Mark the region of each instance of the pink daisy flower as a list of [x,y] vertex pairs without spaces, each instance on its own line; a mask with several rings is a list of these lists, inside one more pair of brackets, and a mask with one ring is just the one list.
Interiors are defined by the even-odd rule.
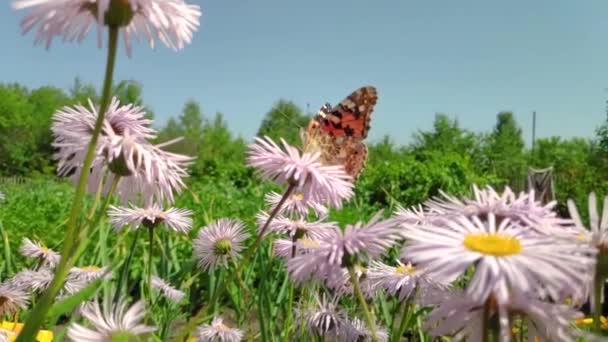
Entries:
[[120,231],[123,227],[129,225],[133,230],[137,229],[142,225],[148,228],[152,228],[162,224],[174,232],[186,234],[191,229],[193,221],[190,216],[194,214],[191,210],[185,209],[170,208],[163,211],[159,205],[155,204],[146,208],[139,208],[131,205],[131,208],[110,206],[108,213],[111,223],[116,231]]
[[[96,149],[96,156],[91,167],[89,181],[89,191],[96,192],[101,182],[109,171],[111,171],[109,178],[105,183],[104,193],[107,193],[111,181],[117,173],[121,177],[116,191],[124,201],[135,200],[141,195],[145,202],[166,200],[173,202],[173,191],[179,192],[186,186],[181,179],[188,176],[185,167],[191,162],[192,158],[164,151],[160,148],[176,141],[167,142],[156,146],[145,140],[155,136],[155,131],[147,127],[149,120],[144,119],[141,107],[121,106],[114,100],[104,119],[103,128]],[[58,161],[58,175],[70,175],[76,181],[80,172],[92,134],[92,128],[97,117],[97,110],[90,101],[90,110],[82,106],[66,107],[54,114],[52,130],[55,138],[53,146],[60,150],[55,156]]]
[[288,270],[294,281],[301,282],[313,277],[320,280],[324,280],[331,275],[341,274],[341,268],[352,265],[357,258],[375,258],[380,256],[401,239],[399,232],[392,220],[380,221],[381,211],[366,224],[359,222],[354,225],[347,225],[343,231],[336,229],[328,230],[328,237],[324,239],[325,244],[313,249],[307,254],[295,257],[288,262]]
[[[279,212],[283,214],[301,216],[307,216],[312,208],[312,210],[316,216],[321,217],[326,216],[329,210],[323,205],[310,200],[304,202],[304,196],[301,192],[297,192],[289,196],[289,197],[283,204]],[[270,206],[270,211],[274,210],[281,200],[283,196],[275,192],[270,192],[265,197],[266,203]]]
[[295,193],[302,194],[302,201],[307,202],[311,201],[317,204],[329,204],[340,209],[343,200],[346,200],[353,196],[353,185],[351,177],[347,175],[342,166],[329,166],[321,164],[320,153],[307,153],[301,154],[298,149],[281,140],[283,148],[279,147],[276,143],[266,136],[265,138],[256,138],[256,143],[250,145],[247,160],[248,165],[256,168],[260,171],[263,178],[275,180],[280,184],[290,183],[296,186]]
[[34,242],[28,238],[24,238],[21,246],[19,251],[23,256],[40,260],[42,264],[40,265],[48,265],[52,267],[56,266],[59,262],[61,257],[60,254],[48,248],[43,246],[40,242]]
[[241,330],[236,328],[232,328],[223,323],[223,318],[215,316],[211,324],[205,324],[201,326],[197,329],[197,333],[198,341],[205,342],[239,342],[244,338],[244,334]]
[[82,307],[80,311],[83,317],[91,323],[92,327],[89,328],[75,322],[68,328],[67,335],[72,341],[93,342],[112,341],[114,338],[122,340],[131,340],[141,336],[146,335],[156,330],[155,327],[144,325],[141,321],[146,315],[144,301],[139,301],[128,308],[126,301],[122,300],[115,304],[111,304],[110,308],[106,311],[106,306],[102,309],[98,301],[86,304]]
[[[273,232],[281,234],[285,234],[292,238],[308,237],[312,239],[321,239],[326,238],[328,234],[331,234],[331,231],[339,228],[336,222],[325,222],[326,217],[323,217],[316,221],[310,222],[301,217],[298,219],[292,219],[282,216],[276,216],[270,223],[266,232],[268,234]],[[256,215],[259,231],[263,227],[269,218],[269,214],[262,211]]]
[[470,266],[475,265],[475,273],[467,287],[467,293],[482,301],[493,295],[500,304],[506,302],[513,293],[548,295],[557,300],[560,292],[579,294],[585,290],[579,285],[590,281],[593,273],[595,262],[593,249],[578,243],[538,233],[536,230],[513,223],[505,217],[499,224],[493,213],[488,213],[487,221],[481,221],[477,216],[467,217],[463,216],[455,217],[441,225],[424,225],[417,229],[406,229],[403,233],[408,242],[402,253],[402,258],[413,262],[416,266],[426,270],[429,277],[441,283],[450,283],[465,272]]
[[199,262],[199,266],[204,270],[213,270],[219,266],[227,267],[229,259],[236,260],[240,253],[244,248],[243,243],[248,237],[243,223],[237,220],[225,219],[221,219],[213,223],[200,229],[197,236],[193,242],[193,251]]
[[38,26],[35,38],[35,43],[45,43],[47,50],[51,45],[53,38],[60,37],[65,41],[75,41],[82,42],[92,27],[96,25],[97,31],[98,47],[102,47],[102,32],[104,27],[110,23],[114,25],[121,26],[127,54],[131,55],[131,41],[134,37],[139,41],[141,36],[147,39],[150,46],[154,48],[156,39],[160,40],[166,46],[174,50],[182,49],[184,45],[192,41],[193,32],[197,30],[201,13],[199,5],[189,5],[181,0],[131,0],[116,2],[109,0],[15,0],[12,5],[16,9],[30,9],[28,14],[21,22],[21,27],[24,34]]
[[371,261],[368,267],[367,274],[367,280],[375,289],[380,288],[397,297],[401,301],[407,299],[417,290],[423,291],[428,287],[435,287],[440,286],[425,274],[427,273],[422,269],[415,267],[410,263],[404,264],[397,260],[397,267],[387,265],[381,262],[375,261]]

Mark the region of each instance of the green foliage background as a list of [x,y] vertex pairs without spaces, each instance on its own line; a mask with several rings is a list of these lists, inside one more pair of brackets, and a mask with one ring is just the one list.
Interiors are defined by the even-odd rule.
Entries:
[[[398,146],[388,135],[379,141],[369,143],[369,159],[357,185],[355,197],[342,212],[332,212],[332,219],[351,223],[381,209],[415,205],[443,191],[455,194],[469,194],[472,184],[484,185],[489,184],[499,188],[509,186],[518,191],[525,190],[527,167],[541,168],[554,166],[555,190],[560,212],[566,216],[565,201],[571,197],[581,205],[586,205],[587,194],[592,190],[602,196],[608,192],[608,157],[608,124],[599,122],[596,136],[585,139],[564,139],[557,137],[538,139],[534,151],[525,147],[521,129],[510,112],[500,112],[492,131],[479,133],[470,131],[446,114],[436,114],[432,130],[416,132],[410,145]],[[0,208],[0,221],[15,246],[23,235],[38,237],[51,246],[58,244],[63,232],[61,226],[71,199],[72,187],[66,181],[56,177],[50,126],[53,113],[63,106],[79,103],[88,106],[88,99],[98,99],[96,88],[77,79],[68,91],[57,87],[47,86],[31,90],[19,84],[0,84],[0,175],[4,181],[0,185],[0,190],[7,195]],[[171,146],[169,150],[197,157],[190,170],[189,189],[178,198],[178,204],[186,205],[197,212],[197,224],[224,216],[238,217],[253,224],[254,213],[263,206],[263,196],[273,186],[263,183],[244,162],[248,142],[232,133],[221,113],[207,114],[196,101],[188,101],[178,115],[168,120],[164,127],[156,127],[159,131],[157,143],[183,137],[181,141]],[[267,113],[259,128],[258,135],[268,135],[274,139],[283,138],[290,143],[297,145],[301,128],[306,126],[310,116],[291,101],[280,99]],[[155,116],[142,99],[142,87],[137,81],[121,81],[116,84],[113,92],[122,101],[144,106],[151,117]],[[13,185],[6,183],[15,176],[24,177],[26,183]]]

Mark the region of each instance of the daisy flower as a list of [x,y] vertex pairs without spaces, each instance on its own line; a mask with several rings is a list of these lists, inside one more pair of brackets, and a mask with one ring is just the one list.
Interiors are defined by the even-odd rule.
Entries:
[[470,217],[475,216],[483,218],[492,212],[498,219],[507,218],[514,223],[540,230],[546,233],[551,233],[553,229],[561,225],[570,223],[568,220],[560,219],[554,209],[557,203],[554,201],[544,205],[534,199],[534,191],[517,195],[507,186],[501,195],[488,185],[485,189],[480,189],[476,186],[473,186],[473,199],[465,198],[461,199],[448,195],[441,191],[441,198],[435,198],[426,202],[425,206],[429,214],[440,215],[445,217],[462,216]]
[[380,211],[366,224],[359,222],[354,225],[347,225],[343,231],[336,229],[328,230],[328,237],[323,239],[324,243],[320,247],[311,249],[310,253],[292,258],[288,263],[288,270],[294,281],[302,282],[311,278],[322,280],[332,275],[341,274],[341,267],[354,266],[356,259],[362,257],[375,258],[380,256],[402,238],[396,228],[394,221],[390,220],[380,221],[381,213]]
[[75,267],[71,268],[64,284],[64,292],[68,295],[73,294],[83,289],[89,285],[96,280],[103,278],[110,279],[112,275],[108,267],[86,266],[82,267]]
[[303,237],[295,241],[284,239],[277,239],[273,241],[274,247],[274,251],[275,255],[280,257],[287,261],[293,257],[297,255],[302,255],[308,253],[312,250],[319,248],[323,244],[326,242],[319,240],[315,240],[307,237]]
[[[322,217],[320,220],[310,222],[301,217],[298,219],[292,219],[282,216],[276,216],[270,223],[266,231],[265,235],[274,232],[287,235],[293,239],[298,239],[302,237],[308,237],[312,239],[321,239],[326,238],[330,231],[338,229],[337,223],[333,222],[326,222],[326,217]],[[259,231],[265,225],[269,218],[269,214],[262,211],[256,215]]]
[[185,295],[185,293],[175,288],[161,278],[156,276],[152,276],[151,282],[152,288],[163,294],[164,296],[175,304],[181,301]]
[[[17,273],[14,277],[9,280],[14,286],[27,291],[31,290],[35,291],[39,291],[46,290],[50,284],[54,276],[53,272],[47,268],[42,268],[36,271],[30,270],[23,270]],[[66,282],[64,286],[68,285],[70,282]]]
[[[312,208],[317,217],[327,216],[328,210],[324,205],[311,201],[304,201],[304,196],[302,192],[298,192],[290,195],[283,204],[279,212],[285,214],[290,215],[307,216]],[[270,206],[270,211],[274,210],[281,200],[283,196],[275,192],[271,192],[265,195],[266,203]]]
[[29,303],[29,297],[27,292],[10,281],[0,284],[0,317],[7,315],[12,315],[16,313],[21,309],[25,309]]
[[338,296],[329,301],[324,296],[320,298],[316,297],[316,307],[307,310],[304,314],[304,316],[307,328],[313,332],[317,336],[326,338],[331,340],[332,337],[338,340],[343,340],[349,337],[352,332],[348,317],[344,311],[340,309],[337,302]]
[[602,254],[608,254],[608,196],[604,198],[601,218],[598,213],[597,206],[597,199],[595,193],[590,193],[588,198],[589,229],[584,225],[575,204],[573,200],[569,199],[567,203],[570,215],[574,222],[576,228],[576,232],[581,235],[582,239],[592,245],[597,247]]
[[131,205],[131,208],[110,206],[108,213],[111,223],[116,231],[120,231],[124,226],[129,225],[133,230],[137,229],[142,225],[148,228],[153,228],[162,223],[171,230],[178,233],[182,233],[186,234],[190,229],[193,221],[190,216],[193,215],[192,210],[184,209],[170,208],[164,211],[158,204],[154,204],[146,208],[139,208]]
[[74,323],[68,328],[67,335],[72,341],[87,342],[101,342],[119,340],[130,340],[137,336],[141,336],[156,331],[155,327],[145,325],[141,323],[146,313],[143,301],[139,301],[130,307],[128,307],[125,301],[120,301],[116,304],[112,304],[109,310],[102,310],[97,300],[92,303],[88,303],[81,308],[81,313],[92,325],[91,329],[77,323]]
[[[352,296],[354,293],[351,277],[348,270],[342,267],[338,272],[333,272],[326,275],[326,286],[336,291],[336,294],[343,295],[347,294]],[[376,292],[376,288],[373,283],[370,282],[368,278],[368,269],[359,265],[354,265],[354,271],[359,282],[360,288],[365,297],[370,299],[373,298]]]
[[197,257],[199,266],[204,270],[212,270],[221,265],[227,267],[229,259],[236,260],[240,252],[244,249],[243,243],[248,237],[243,223],[237,220],[225,219],[221,219],[200,229],[196,238],[193,243],[193,248],[195,256]]
[[305,203],[311,201],[318,204],[329,204],[340,209],[343,200],[346,200],[353,196],[353,186],[352,179],[345,171],[342,165],[323,165],[319,153],[307,153],[301,154],[298,149],[281,140],[282,148],[269,138],[264,138],[256,138],[256,143],[250,145],[247,160],[248,165],[256,168],[260,171],[263,178],[277,181],[280,184],[288,183],[295,186],[294,193],[303,195],[301,200]]
[[484,310],[488,312],[489,323],[496,322],[501,341],[508,341],[512,332],[513,317],[521,317],[526,324],[529,338],[535,337],[548,341],[573,341],[581,333],[572,328],[572,323],[583,314],[567,305],[547,303],[534,298],[520,294],[511,297],[507,303],[499,304],[493,300],[489,303],[479,301],[458,291],[451,293],[448,300],[444,300],[431,312],[426,317],[425,327],[432,336],[452,336],[454,341],[461,341],[468,340],[479,341],[483,340],[484,326]]
[[22,255],[26,257],[39,259],[42,265],[46,264],[52,267],[56,266],[60,260],[60,254],[48,248],[43,246],[40,242],[34,242],[28,238],[24,238],[21,246],[19,250]]
[[[352,336],[352,341],[369,342],[373,341],[371,332],[363,321],[356,317],[349,321],[351,330],[348,335]],[[378,342],[389,342],[389,335],[386,329],[380,326],[376,325],[376,335]]]
[[229,327],[223,323],[223,319],[220,317],[214,317],[214,318],[211,324],[206,324],[202,325],[197,329],[197,333],[198,341],[203,342],[240,342],[245,334],[241,330],[234,328]]
[[[116,191],[123,198],[123,202],[137,199],[140,194],[145,201],[150,202],[154,199],[160,202],[164,200],[173,201],[173,191],[179,192],[186,186],[181,179],[188,176],[185,167],[191,162],[192,158],[164,151],[160,148],[178,141],[174,140],[158,145],[152,145],[146,140],[155,137],[156,132],[148,126],[150,121],[144,118],[141,108],[128,105],[119,106],[118,100],[114,100],[105,116],[94,159],[91,167],[88,187],[90,192],[96,192],[108,171],[112,171],[106,181],[103,193],[107,193],[115,175],[121,176]],[[74,181],[77,181],[92,136],[94,124],[98,114],[94,105],[89,101],[90,109],[82,106],[65,107],[54,114],[52,129],[54,137],[53,145],[58,151],[54,157],[58,162],[58,175],[63,176],[71,175]]]
[[16,338],[15,334],[12,332],[8,330],[2,329],[0,329],[0,342],[11,342],[11,338],[10,337]]
[[193,32],[197,30],[201,13],[199,5],[189,5],[181,0],[130,0],[117,2],[109,0],[17,0],[13,2],[14,9],[31,9],[21,23],[21,28],[24,34],[38,26],[35,38],[35,43],[45,43],[47,50],[51,45],[53,38],[60,37],[65,41],[75,41],[82,42],[90,30],[92,26],[96,26],[98,43],[100,49],[102,44],[102,30],[106,25],[121,26],[127,54],[131,56],[131,41],[134,37],[139,41],[141,36],[147,39],[153,49],[157,38],[166,46],[175,50],[182,49],[186,43],[191,43]]
[[465,272],[470,266],[475,265],[475,272],[467,288],[468,293],[482,301],[492,295],[501,303],[506,302],[512,292],[530,293],[546,293],[556,300],[559,293],[565,289],[570,293],[579,293],[583,291],[580,285],[590,280],[595,263],[594,255],[595,251],[590,247],[541,234],[532,229],[513,224],[508,218],[497,224],[493,213],[489,213],[486,222],[482,221],[476,216],[470,218],[462,216],[451,219],[442,226],[424,225],[418,229],[405,229],[404,234],[409,244],[405,248],[402,254],[403,259],[410,260],[419,267],[426,270],[428,277],[442,283],[450,283]]
[[367,275],[367,281],[372,284],[372,288],[381,288],[385,290],[390,294],[396,296],[402,301],[408,298],[418,289],[423,290],[427,287],[432,286],[439,286],[427,276],[424,270],[413,266],[409,263],[405,265],[396,259],[397,267],[390,266],[378,261],[372,260],[368,266]]

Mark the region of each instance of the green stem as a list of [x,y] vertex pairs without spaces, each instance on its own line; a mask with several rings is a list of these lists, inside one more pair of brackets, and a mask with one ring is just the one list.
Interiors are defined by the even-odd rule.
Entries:
[[349,273],[349,277],[353,286],[354,291],[356,296],[363,311],[367,325],[370,330],[372,337],[372,342],[378,342],[376,327],[373,316],[368,307],[365,299],[361,290],[359,282],[358,277],[353,266],[349,266],[348,269]]
[[393,340],[399,341],[405,331],[407,324],[409,320],[410,312],[410,302],[407,298],[400,302],[399,306],[398,311],[401,315],[401,319],[399,324],[395,326],[395,320],[392,321],[393,327]]
[[490,300],[488,300],[484,305],[483,313],[482,332],[483,330],[482,338],[482,342],[490,342],[491,340],[492,332],[490,318],[491,320],[490,305]]
[[290,334],[292,322],[293,310],[293,304],[295,288],[293,283],[291,281],[289,284],[289,297],[287,305],[286,318],[283,330],[284,335],[283,336],[283,340],[284,342],[288,342],[290,339]]
[[88,148],[79,177],[74,198],[71,209],[66,232],[62,249],[62,257],[59,264],[56,269],[54,277],[49,287],[44,293],[37,304],[33,309],[21,332],[17,338],[17,342],[32,341],[35,337],[58,293],[62,287],[69,270],[74,265],[75,261],[70,253],[76,250],[73,247],[76,242],[76,235],[78,232],[78,218],[82,212],[83,200],[86,193],[89,171],[95,155],[95,151],[99,135],[100,135],[105,114],[109,106],[113,75],[118,43],[119,26],[111,26],[109,29],[109,44],[106,68],[100,108]]
[[150,303],[152,303],[153,298],[152,291],[152,282],[151,282],[153,267],[153,253],[154,235],[154,231],[153,227],[149,227],[148,229],[149,233],[149,247],[148,264],[147,281],[146,281],[149,298]]
[[600,334],[601,332],[601,315],[602,307],[601,298],[603,291],[604,281],[604,277],[602,273],[601,266],[602,264],[599,259],[596,265],[596,271],[594,281],[594,301],[593,324],[593,329],[595,333]]
[[279,202],[272,211],[269,216],[269,217],[260,231],[257,236],[256,240],[252,246],[244,253],[244,260],[250,260],[251,257],[255,252],[263,239],[266,232],[271,222],[279,212],[282,207],[291,194],[295,190],[296,184],[294,183],[289,183],[288,187],[283,195],[283,196]]
[[116,291],[114,296],[113,303],[118,303],[121,295],[121,289],[125,279],[128,277],[128,272],[135,251],[135,247],[141,231],[141,229],[137,229],[133,238],[133,240],[129,249],[129,253],[125,262],[122,266],[116,286]]

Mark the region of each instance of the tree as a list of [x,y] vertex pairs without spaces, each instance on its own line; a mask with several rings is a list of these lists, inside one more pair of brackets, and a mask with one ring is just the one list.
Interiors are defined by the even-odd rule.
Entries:
[[517,124],[512,112],[500,112],[497,116],[497,122],[492,132],[487,139],[486,153],[489,171],[495,174],[502,179],[504,183],[517,190],[524,190],[526,170],[526,161],[524,151],[524,142],[521,129]]
[[414,141],[411,147],[413,153],[417,155],[419,158],[423,158],[425,153],[435,151],[453,152],[457,153],[471,155],[474,161],[479,153],[478,139],[473,133],[461,128],[457,120],[451,120],[447,115],[438,113],[435,117],[432,131],[418,131],[414,136]]
[[282,138],[286,140],[289,144],[296,145],[300,145],[301,141],[300,136],[300,130],[306,128],[310,119],[309,117],[304,114],[300,108],[291,101],[279,100],[265,116],[258,131],[257,136],[268,136],[275,140]]

